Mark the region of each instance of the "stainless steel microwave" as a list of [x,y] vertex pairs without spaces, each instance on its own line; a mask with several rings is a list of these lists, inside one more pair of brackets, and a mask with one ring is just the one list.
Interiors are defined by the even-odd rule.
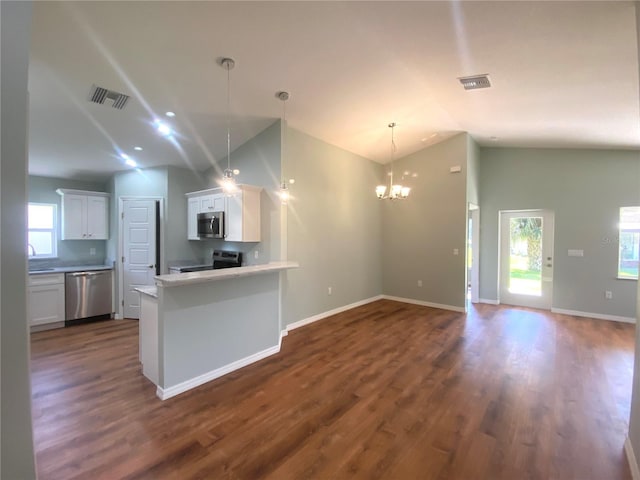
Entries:
[[197,233],[199,238],[224,238],[224,211],[219,211],[217,212],[211,212],[201,213],[197,215]]

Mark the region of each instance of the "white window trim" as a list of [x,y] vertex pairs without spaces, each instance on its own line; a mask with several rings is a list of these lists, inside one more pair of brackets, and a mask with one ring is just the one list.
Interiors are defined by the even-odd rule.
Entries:
[[[36,250],[36,255],[32,255],[28,243],[27,248],[28,260],[45,259],[51,259],[58,258],[57,254],[58,232],[58,205],[54,203],[28,202],[28,205],[45,206],[53,207],[53,224],[51,229],[39,228],[28,228],[27,232],[51,232],[52,236],[52,254],[38,254]],[[28,225],[28,218],[27,223]]]
[[640,276],[621,276],[620,271],[621,253],[620,249],[623,225],[627,227],[625,230],[635,230],[631,228],[630,229],[628,224],[623,224],[620,220],[623,208],[639,208],[639,206],[624,206],[619,208],[618,227],[618,244],[617,267],[617,271],[616,278],[620,280],[632,280],[637,281]]

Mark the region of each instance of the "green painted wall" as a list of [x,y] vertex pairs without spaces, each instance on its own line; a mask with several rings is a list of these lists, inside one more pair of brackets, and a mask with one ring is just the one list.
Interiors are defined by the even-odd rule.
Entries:
[[[380,261],[382,254],[382,239],[381,204],[373,191],[382,178],[382,166],[369,160],[336,147],[289,127],[286,131],[283,171],[287,178],[295,178],[295,184],[290,188],[293,199],[288,204],[287,227],[288,259],[300,262],[300,268],[288,271],[285,277],[283,308],[283,326],[340,307],[382,294],[382,272]],[[329,285],[333,295],[327,295]]]
[[204,245],[200,242],[188,241],[187,236],[187,200],[184,193],[205,189],[206,178],[204,174],[183,168],[167,167],[167,199],[165,213],[165,257],[164,266],[174,261],[192,261],[199,262],[207,260]]
[[[554,308],[635,318],[636,281],[617,279],[618,236],[617,226],[620,206],[640,205],[640,152],[626,151],[547,149],[482,148],[480,163],[481,248],[480,269],[480,298],[493,300],[497,298],[498,266],[498,214],[499,210],[549,209],[555,211],[555,241],[553,303]],[[568,249],[584,249],[584,257],[568,257]],[[605,289],[613,292],[613,300],[604,300]]]
[[[402,201],[384,201],[382,207],[383,246],[380,260],[383,267],[383,294],[464,309],[465,305],[465,257],[467,202],[467,134],[459,134],[449,139],[396,161],[394,172],[415,172],[419,175],[409,181],[412,188],[410,197]],[[461,166],[461,173],[450,173],[451,166]],[[458,255],[454,255],[453,249],[458,249]],[[423,287],[417,286],[420,279]]]
[[28,69],[32,6],[31,2],[0,2],[1,88],[0,95],[2,99],[1,120],[0,189],[0,347],[1,383],[0,426],[0,479],[36,479],[32,429],[29,366],[29,339],[26,308],[26,290],[27,278],[26,229],[27,178]]
[[[281,175],[281,127],[279,119],[257,135],[234,150],[231,155],[231,168],[241,170],[236,180],[239,183],[263,187],[261,194],[261,243],[233,242],[211,239],[190,242],[203,244],[210,259],[213,249],[229,249],[243,252],[243,264],[257,264],[266,263],[280,259],[280,246],[281,238],[280,225],[281,219],[280,200],[277,194]],[[220,162],[220,170],[213,167],[207,170],[204,174],[208,180],[208,188],[218,187],[218,181],[221,177],[221,172],[227,166],[227,160],[225,156]],[[259,254],[255,259],[255,252]]]
[[[628,439],[636,460],[640,459],[640,328],[636,327],[635,355],[634,362],[634,369],[630,415]],[[637,32],[638,62],[639,74],[640,72],[640,2],[635,2],[635,8]],[[636,325],[640,325],[640,282],[635,282],[637,284],[636,295]]]

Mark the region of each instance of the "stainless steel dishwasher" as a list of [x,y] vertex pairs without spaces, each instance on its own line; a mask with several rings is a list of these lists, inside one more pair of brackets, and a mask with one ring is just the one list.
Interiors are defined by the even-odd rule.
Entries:
[[75,320],[90,317],[111,315],[112,311],[112,270],[102,270],[100,271],[83,271],[70,273],[66,273],[65,278],[65,309],[66,311],[65,320]]

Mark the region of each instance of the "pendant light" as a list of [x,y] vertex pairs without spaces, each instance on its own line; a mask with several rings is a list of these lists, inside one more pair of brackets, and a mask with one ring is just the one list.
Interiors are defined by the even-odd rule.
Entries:
[[402,184],[393,184],[393,166],[396,147],[394,137],[394,129],[396,125],[394,122],[388,124],[388,127],[391,128],[391,156],[388,193],[386,185],[378,185],[376,188],[376,194],[379,199],[388,199],[393,200],[404,199],[408,197],[410,192],[410,188],[402,185]]
[[[280,185],[280,189],[278,193],[281,200],[282,205],[287,205],[290,198],[290,192],[288,188],[287,181],[283,179]],[[290,96],[288,92],[284,91],[276,92],[276,97],[283,102],[283,114],[281,124],[282,128],[286,128],[286,102]],[[282,145],[282,151],[283,157],[286,153],[286,130],[284,130]],[[292,184],[295,183],[295,179],[289,179],[288,183]]]
[[227,70],[227,167],[223,173],[223,177],[220,183],[221,183],[223,190],[227,196],[233,196],[237,191],[237,186],[235,176],[239,174],[239,169],[232,170],[230,160],[231,147],[230,130],[230,70],[234,68],[236,62],[231,58],[224,58],[220,60],[220,66]]

